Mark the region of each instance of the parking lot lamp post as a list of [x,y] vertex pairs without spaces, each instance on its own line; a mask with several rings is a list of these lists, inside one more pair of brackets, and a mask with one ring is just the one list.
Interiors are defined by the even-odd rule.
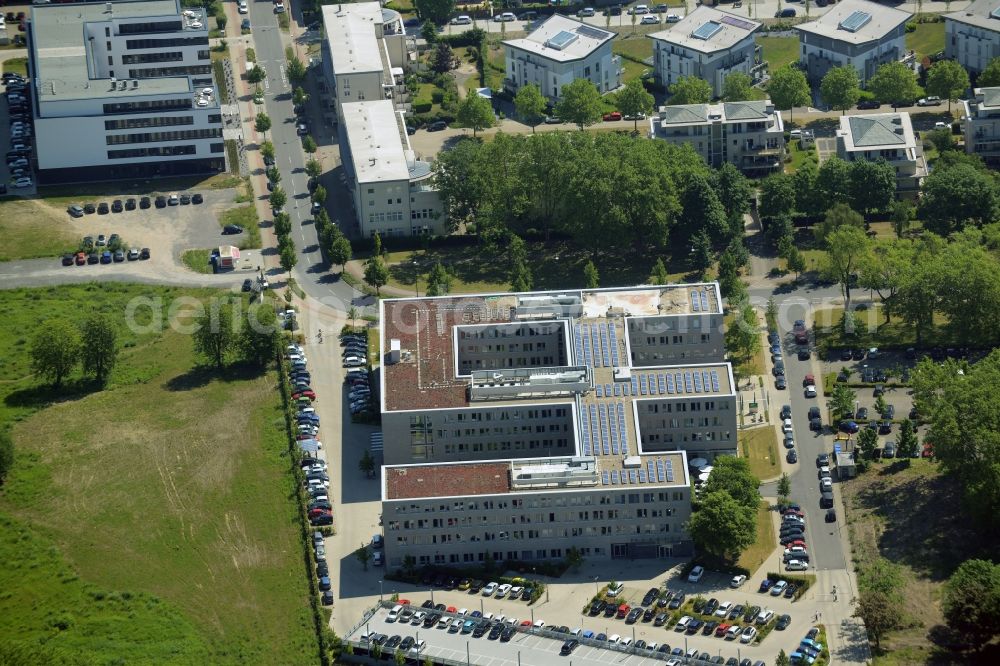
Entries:
[[413,259],[412,264],[414,269],[415,283],[415,296],[419,296],[419,265],[418,261],[414,260]]
[[383,600],[383,582],[384,581],[380,580],[378,581],[380,588],[380,604]]
[[431,597],[431,601],[433,605],[434,602],[434,593],[433,586],[430,591]]
[[484,602],[481,596],[480,600],[481,606],[481,613],[485,614],[484,606]]
[[471,660],[470,645],[469,641],[467,641],[467,665],[471,666]]
[[534,609],[532,608],[531,610],[530,608],[532,625],[534,625]]
[[597,595],[599,590],[598,585],[598,576],[596,576],[594,577],[595,589],[595,596]]
[[632,640],[634,646],[635,640],[635,627],[633,624],[632,629]]

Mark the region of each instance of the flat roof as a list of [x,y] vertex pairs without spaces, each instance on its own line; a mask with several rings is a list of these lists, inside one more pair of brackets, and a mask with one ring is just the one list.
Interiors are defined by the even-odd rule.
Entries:
[[588,56],[614,37],[614,33],[596,27],[555,13],[526,37],[520,39],[504,40],[505,45],[535,54],[550,60],[561,62],[580,60]]
[[511,488],[510,473],[510,462],[495,462],[443,463],[423,465],[388,466],[384,468],[385,489],[384,496],[386,500],[412,499],[434,497],[500,494],[509,492]]
[[[92,73],[86,48],[89,37],[97,32],[103,37],[103,31],[86,25],[108,23],[117,39],[125,38],[117,35],[117,24],[123,19],[148,18],[181,19],[183,28],[175,33],[138,34],[135,38],[164,37],[180,33],[192,36],[208,35],[207,22],[203,20],[203,10],[184,10],[195,13],[182,16],[179,0],[116,0],[112,3],[103,2],[35,5],[31,6],[32,46],[36,68],[36,90],[39,102],[69,99],[137,97],[189,92],[193,89],[187,76],[147,78],[139,79],[137,87],[130,83],[122,90],[120,84],[112,89],[109,77],[96,77]],[[106,65],[93,63],[98,71],[106,71]],[[199,22],[201,27],[191,27]]]
[[650,34],[650,38],[663,41],[706,54],[731,48],[750,37],[761,27],[761,23],[705,5],[699,5],[681,20],[667,29]]
[[410,174],[397,123],[397,116],[391,99],[345,103],[342,108],[344,129],[349,145],[354,172],[359,183],[409,180]]
[[327,42],[331,56],[331,67],[334,75],[349,73],[382,72],[383,66],[380,51],[381,46],[376,35],[376,24],[382,24],[385,19],[380,4],[376,2],[361,2],[321,6]]
[[945,14],[946,19],[982,28],[996,32],[1000,32],[1000,0],[976,0],[963,10]]
[[818,35],[851,44],[857,45],[880,40],[912,17],[912,13],[866,0],[845,0],[834,5],[816,20],[796,25],[795,30]]
[[994,108],[1000,106],[1000,87],[987,87],[985,88],[976,88],[973,92],[976,97],[981,97],[982,101],[978,104],[982,108]]
[[875,149],[916,148],[916,142],[909,114],[905,112],[890,113],[842,116],[840,120],[840,130],[838,134],[844,141],[846,151],[862,151]]

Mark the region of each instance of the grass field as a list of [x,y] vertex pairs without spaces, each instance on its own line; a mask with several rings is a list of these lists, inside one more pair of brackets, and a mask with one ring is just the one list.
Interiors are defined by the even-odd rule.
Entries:
[[226,210],[219,217],[220,228],[233,223],[244,228],[244,233],[239,236],[240,241],[238,245],[239,249],[253,249],[262,247],[259,225],[259,218],[255,205],[251,204]]
[[206,249],[193,249],[184,251],[181,256],[181,260],[187,267],[196,272],[207,274],[214,273],[210,261],[211,251]]
[[815,147],[802,148],[800,140],[794,140],[789,143],[788,154],[792,157],[791,161],[786,163],[784,168],[785,172],[790,174],[809,164],[818,167],[818,157]]
[[758,36],[755,41],[762,47],[762,60],[769,62],[769,71],[773,73],[780,68],[799,59],[799,37],[772,37]]
[[758,505],[757,516],[757,541],[742,553],[737,564],[751,572],[755,572],[775,549],[776,543],[771,515],[771,509],[767,502],[763,501]]
[[740,454],[748,460],[751,470],[762,481],[780,476],[781,472],[777,437],[774,427],[766,426],[741,431],[739,435]]
[[196,176],[181,178],[150,179],[133,183],[120,182],[84,183],[74,185],[39,187],[39,194],[48,203],[58,207],[103,198],[118,198],[127,195],[152,197],[161,194],[169,194],[184,190],[212,189],[216,190],[240,187],[244,181],[237,175],[227,172],[208,176]]
[[[855,312],[858,327],[853,335],[845,333],[842,326],[843,308],[839,307],[819,309],[814,312],[817,348],[826,348],[848,346],[905,348],[916,343],[915,331],[903,321],[893,316],[887,325],[880,306],[876,303],[866,310]],[[924,332],[923,345],[949,344],[953,341],[945,328],[947,321],[942,315],[934,314],[934,327]]]
[[14,58],[2,62],[2,72],[11,72],[19,74],[23,76],[27,76],[27,58]]
[[[317,656],[303,568],[282,409],[273,374],[251,375],[233,369],[223,376],[197,368],[190,337],[171,330],[134,332],[120,328],[121,357],[105,391],[72,378],[55,402],[31,375],[27,352],[32,331],[51,316],[73,321],[98,311],[122,326],[126,305],[139,296],[161,304],[165,312],[177,296],[207,298],[212,292],[107,283],[0,292],[0,301],[7,315],[0,324],[0,420],[13,425],[18,458],[0,497],[0,635],[86,657],[94,663],[169,663],[186,664],[301,663]],[[138,321],[149,324],[148,310],[139,310]]]
[[914,32],[909,32],[905,34],[906,48],[915,51],[919,62],[924,56],[929,56],[945,49],[945,22],[937,23],[918,23]]
[[623,56],[623,60],[627,58],[638,61],[644,61],[652,57],[653,53],[653,43],[651,39],[644,37],[630,38],[618,39],[613,42],[613,52]]
[[76,248],[80,240],[70,229],[67,220],[69,215],[63,210],[59,210],[38,200],[12,198],[0,203],[0,236],[5,240],[0,246],[0,261],[6,261],[42,257],[54,257]]

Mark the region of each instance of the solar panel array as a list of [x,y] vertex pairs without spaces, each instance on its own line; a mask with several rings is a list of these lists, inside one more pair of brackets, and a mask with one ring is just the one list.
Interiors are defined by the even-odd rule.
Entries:
[[690,296],[691,308],[693,312],[709,312],[709,303],[708,294],[703,290],[698,290],[692,289],[690,292]]
[[584,25],[576,28],[576,32],[583,36],[595,39],[605,39],[610,36],[610,33],[587,25]]
[[643,484],[674,482],[674,474],[672,464],[672,460],[659,458],[651,459],[647,458],[645,466],[637,469],[601,471],[601,485],[614,485]]
[[718,370],[708,371],[690,371],[670,373],[641,373],[632,377],[633,388],[638,387],[637,395],[672,395],[714,393],[718,393],[721,388]]
[[611,358],[613,366],[617,367],[620,365],[619,348],[615,325],[612,323],[607,324],[610,338]]
[[620,400],[616,402],[584,405],[581,415],[583,454],[597,456],[620,455],[625,456],[629,455],[628,435],[625,406]]
[[737,17],[728,15],[724,15],[720,20],[722,23],[746,30],[751,30],[755,27],[753,23]]

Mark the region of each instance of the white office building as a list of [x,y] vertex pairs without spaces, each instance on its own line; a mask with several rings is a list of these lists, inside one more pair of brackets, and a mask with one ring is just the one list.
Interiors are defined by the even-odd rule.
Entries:
[[884,159],[895,168],[897,176],[897,195],[915,196],[923,179],[928,171],[921,144],[916,139],[909,114],[905,112],[844,116],[840,117],[840,127],[836,134],[838,157],[847,161]]
[[980,74],[993,58],[1000,57],[1000,4],[992,0],[976,0],[965,9],[945,15],[945,57],[956,60],[961,64],[974,76]]
[[212,76],[206,20],[199,11],[182,10],[178,0],[146,0],[138,1],[34,5],[30,11],[28,52],[39,181],[46,183],[153,177],[218,172],[226,169],[219,96]]
[[650,137],[681,145],[689,145],[712,167],[717,168],[728,161],[748,175],[758,176],[781,170],[785,148],[784,129],[781,114],[769,100],[730,103],[662,106],[650,120]]
[[377,232],[383,237],[444,233],[440,199],[432,184],[433,176],[430,163],[419,160],[410,146],[402,116],[389,99],[347,103],[342,106],[341,141],[342,158],[361,236],[370,237]]
[[988,164],[994,167],[1000,165],[1000,87],[975,88],[973,98],[962,102],[964,106],[963,125],[966,153],[979,155]]
[[866,0],[845,0],[832,6],[817,20],[796,25],[800,40],[800,61],[806,68],[807,77],[814,82],[820,81],[830,68],[846,65],[854,67],[863,85],[881,65],[900,60],[906,55],[905,36],[905,24],[913,15],[905,11]]
[[321,6],[325,37],[322,43],[324,76],[338,120],[342,118],[342,105],[362,101],[392,100],[400,109],[405,101],[406,90],[404,77],[407,69],[415,59],[415,41],[405,34],[400,13],[381,7],[379,2],[360,2]]
[[738,72],[755,79],[760,68],[759,51],[753,36],[761,27],[760,23],[701,4],[671,28],[648,35],[654,42],[654,71],[656,83],[668,89],[681,78],[694,76],[705,80],[711,85],[715,97],[721,96],[726,75]]
[[589,79],[602,94],[615,90],[621,85],[621,59],[612,53],[613,33],[555,13],[526,37],[504,41],[506,64],[505,88],[511,95],[527,84],[535,84],[547,99],[554,103],[558,102],[561,87],[577,79]]

